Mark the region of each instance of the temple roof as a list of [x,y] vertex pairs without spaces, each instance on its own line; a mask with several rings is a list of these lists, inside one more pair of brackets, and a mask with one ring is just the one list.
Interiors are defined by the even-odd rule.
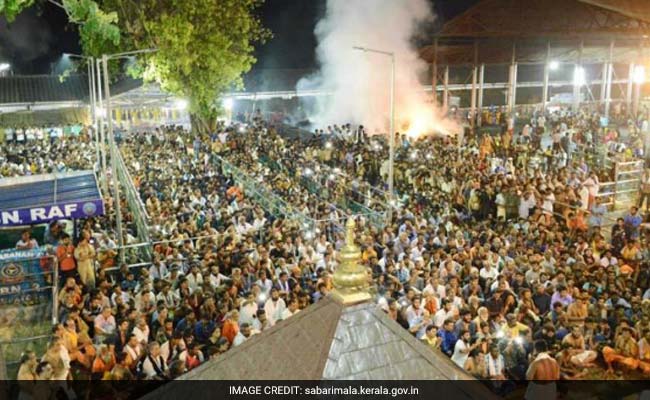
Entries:
[[[328,297],[258,335],[253,336],[241,345],[232,349],[215,360],[207,362],[179,378],[183,380],[372,380],[438,380],[455,381],[444,385],[445,392],[457,399],[496,398],[484,385],[451,362],[447,356],[428,347],[391,319],[373,303],[368,302],[347,306],[332,297]],[[187,385],[172,385],[163,386],[150,394],[154,398],[165,391],[183,390],[185,398],[189,398]]]

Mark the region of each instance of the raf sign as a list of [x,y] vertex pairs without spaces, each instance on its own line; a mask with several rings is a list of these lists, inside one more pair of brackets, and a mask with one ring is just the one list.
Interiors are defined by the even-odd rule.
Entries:
[[100,199],[95,201],[76,202],[60,203],[42,207],[21,208],[6,210],[0,210],[0,227],[41,224],[54,220],[62,219],[85,218],[104,214],[103,203]]

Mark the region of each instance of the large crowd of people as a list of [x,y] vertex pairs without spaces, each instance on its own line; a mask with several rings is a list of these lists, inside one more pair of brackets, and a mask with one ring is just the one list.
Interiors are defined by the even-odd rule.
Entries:
[[[607,219],[606,197],[599,194],[599,184],[612,176],[587,158],[601,144],[624,158],[643,155],[640,134],[644,121],[634,122],[626,137],[601,126],[598,114],[561,112],[531,115],[520,130],[506,120],[501,133],[458,137],[427,135],[417,138],[396,134],[395,202],[387,200],[388,148],[385,138],[366,136],[360,126],[332,125],[307,136],[288,137],[258,118],[246,124],[220,125],[214,133],[195,136],[173,126],[126,138],[119,147],[150,219],[153,259],[144,268],[116,264],[117,248],[107,220],[88,219],[75,239],[66,234],[52,235],[63,280],[58,298],[60,312],[46,354],[24,353],[17,379],[64,379],[85,380],[172,379],[237,346],[328,295],[344,239],[341,227],[348,216],[359,218],[356,233],[377,305],[418,339],[476,377],[490,381],[495,392],[509,391],[511,382],[541,377],[533,369],[545,359],[554,360],[563,379],[634,377],[650,375],[650,257],[642,212],[634,205],[626,216],[611,224]],[[8,166],[15,174],[38,173],[60,163],[73,168],[68,150],[45,157],[34,148]],[[392,207],[392,220],[384,223],[373,216],[384,214]],[[110,257],[98,257],[106,249],[113,249]],[[281,198],[272,210],[264,205]]]

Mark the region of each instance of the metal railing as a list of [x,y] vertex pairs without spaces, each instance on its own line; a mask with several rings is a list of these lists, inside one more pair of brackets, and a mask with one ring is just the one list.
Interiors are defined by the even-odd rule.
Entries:
[[[117,178],[122,186],[124,195],[127,201],[128,206],[133,218],[136,228],[136,237],[139,242],[150,243],[150,219],[138,191],[135,187],[134,182],[119,150],[115,152],[116,160]],[[153,255],[152,251],[150,247],[142,247],[137,258],[151,260]]]
[[619,205],[627,205],[636,201],[636,197],[639,192],[640,185],[644,164],[644,160],[639,160],[620,162],[607,157],[605,165],[613,170],[614,181],[608,182],[601,182],[599,185],[599,192],[597,197],[602,198],[602,203],[614,210]]
[[[300,176],[296,178],[298,183],[311,194],[317,197],[341,214],[348,216],[353,215],[363,215],[374,226],[379,229],[383,228],[385,221],[385,217],[383,213],[369,208],[362,204],[350,199],[352,192],[351,188],[345,188],[345,197],[333,199],[329,196],[330,190],[327,185],[330,173],[320,174],[321,182],[313,172],[320,172],[321,168],[333,173],[330,168],[314,162],[311,167],[305,164],[298,166],[301,171],[291,171],[275,160],[263,155],[258,158],[259,161],[270,169],[275,172],[284,172],[290,176],[300,173]],[[311,171],[311,173],[305,172]]]
[[299,223],[301,227],[312,230],[316,229],[316,225],[315,220],[297,210],[294,206],[283,199],[264,186],[261,182],[258,182],[243,171],[222,157],[215,156],[216,161],[220,164],[223,174],[231,176],[236,183],[241,186],[245,194],[273,216],[282,216]]

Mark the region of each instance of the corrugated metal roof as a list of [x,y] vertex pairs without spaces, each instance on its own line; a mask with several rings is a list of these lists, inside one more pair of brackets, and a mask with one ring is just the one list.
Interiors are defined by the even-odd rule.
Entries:
[[[0,77],[0,105],[13,104],[38,103],[77,102],[87,102],[89,97],[88,79],[87,75],[76,74],[67,76],[63,81],[57,75],[40,75]],[[142,81],[126,76],[111,84],[111,97],[142,87]]]
[[30,103],[49,102],[59,102],[80,101],[88,97],[88,83],[86,75],[70,75],[62,83],[58,76],[46,75],[37,75],[35,76],[12,76],[0,78],[0,104]]

